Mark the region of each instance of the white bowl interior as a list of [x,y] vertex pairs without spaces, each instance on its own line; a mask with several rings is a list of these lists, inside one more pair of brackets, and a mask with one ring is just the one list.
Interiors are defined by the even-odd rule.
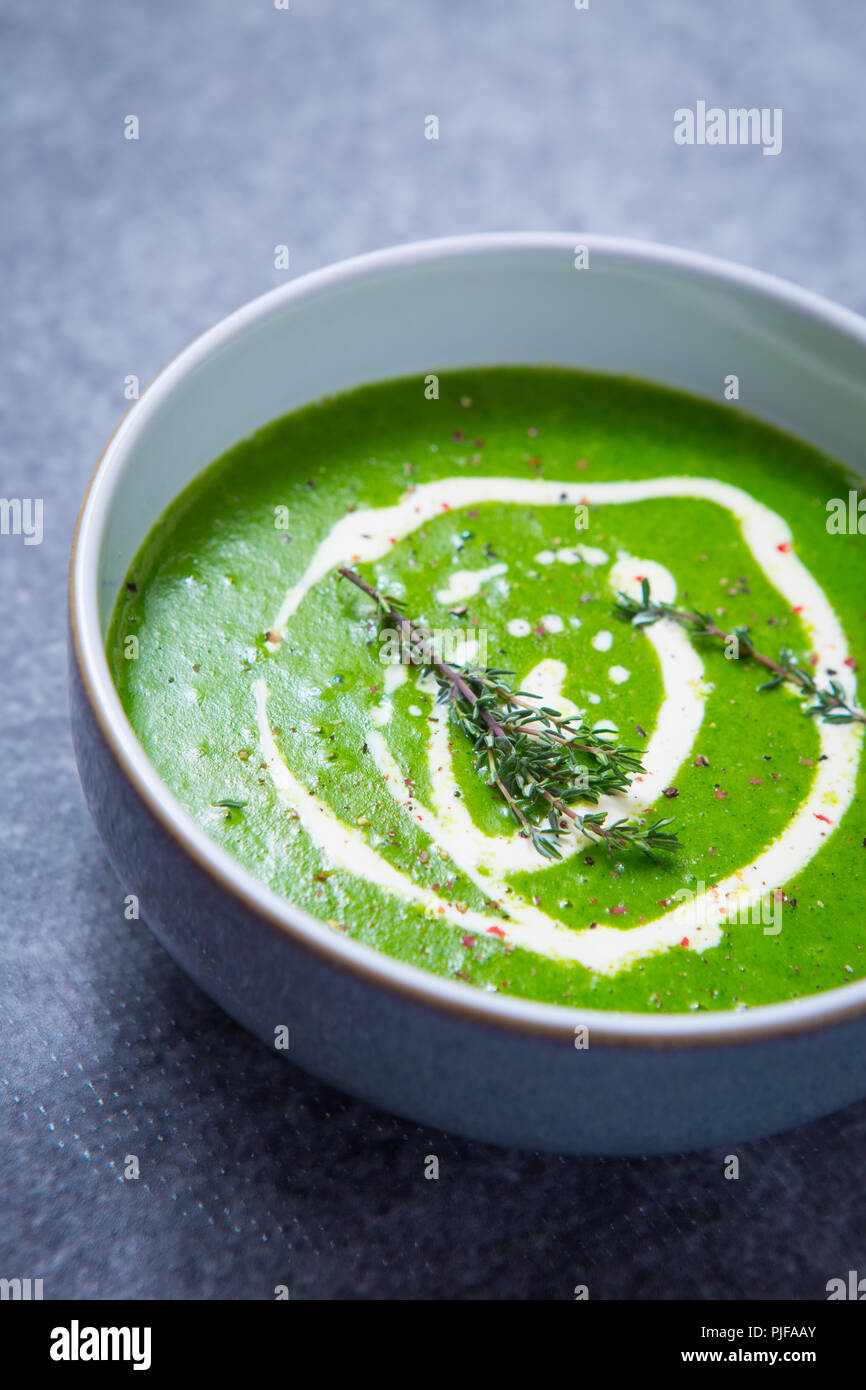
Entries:
[[[421,244],[360,258],[288,285],[241,310],[195,343],[151,385],[115,437],[87,508],[103,520],[98,559],[99,623],[104,638],[117,592],[140,543],[163,510],[196,473],[246,434],[294,407],[368,381],[411,374],[423,375],[438,369],[503,363],[552,364],[630,375],[677,387],[723,404],[724,377],[733,372],[740,381],[740,408],[806,439],[855,468],[862,459],[866,404],[866,337],[861,319],[780,281],[683,252],[611,240],[560,235],[509,234]],[[576,269],[574,247],[588,245],[589,267]]]

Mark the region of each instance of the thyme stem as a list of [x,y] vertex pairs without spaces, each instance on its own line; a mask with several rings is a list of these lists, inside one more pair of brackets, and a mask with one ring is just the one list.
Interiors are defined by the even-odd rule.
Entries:
[[638,750],[622,746],[588,726],[579,715],[564,716],[527,691],[513,691],[504,679],[513,673],[488,667],[459,666],[441,659],[423,626],[400,613],[398,601],[384,595],[347,566],[336,571],[374,601],[381,620],[394,628],[410,642],[410,661],[436,676],[439,702],[448,706],[453,720],[472,744],[476,769],[503,798],[514,820],[539,853],[550,859],[562,858],[557,841],[574,826],[590,840],[620,851],[634,847],[653,860],[658,850],[671,851],[679,846],[675,835],[664,828],[672,823],[669,817],[646,825],[640,820],[623,819],[607,825],[607,812],[579,813],[572,804],[580,800],[597,803],[601,795],[625,791],[635,774],[645,771]]
[[728,632],[718,627],[709,613],[652,600],[649,581],[644,578],[641,582],[641,599],[633,598],[621,591],[616,596],[614,607],[620,617],[637,627],[646,626],[662,619],[668,619],[691,631],[693,635],[721,639],[726,643],[735,642],[738,657],[754,660],[772,673],[771,679],[757,687],[760,692],[777,688],[786,682],[793,685],[816,703],[803,709],[804,715],[839,724],[856,723],[866,724],[866,712],[854,705],[839,682],[832,678],[825,687],[820,687],[811,673],[800,666],[792,649],[783,646],[778,661],[756,650],[748,627],[738,626]]

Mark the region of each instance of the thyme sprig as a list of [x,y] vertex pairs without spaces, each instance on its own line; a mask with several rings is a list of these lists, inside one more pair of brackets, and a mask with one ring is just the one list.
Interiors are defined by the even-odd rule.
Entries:
[[665,828],[673,824],[670,817],[648,823],[627,817],[607,824],[607,812],[579,812],[574,806],[581,801],[597,804],[600,796],[626,790],[635,774],[644,771],[639,750],[621,745],[611,736],[590,728],[579,715],[568,716],[540,702],[530,691],[513,690],[507,681],[514,673],[503,669],[450,663],[440,659],[424,627],[402,614],[402,602],[380,592],[346,566],[337,571],[375,602],[381,622],[393,627],[407,640],[411,661],[437,679],[437,702],[447,707],[455,723],[472,745],[475,769],[502,796],[514,821],[540,854],[549,859],[562,859],[558,839],[574,828],[612,853],[636,849],[653,860],[657,852],[677,849],[677,836]]
[[770,678],[757,687],[759,692],[771,690],[787,683],[797,687],[812,703],[803,706],[804,715],[837,724],[866,723],[866,713],[852,703],[842,685],[833,678],[821,687],[810,672],[799,664],[795,653],[790,647],[782,647],[777,661],[756,650],[749,627],[738,626],[726,631],[717,625],[709,613],[652,600],[649,581],[645,578],[641,580],[641,596],[639,601],[621,591],[617,593],[614,606],[618,615],[636,627],[646,626],[663,619],[674,621],[691,632],[693,636],[720,639],[727,643],[735,639],[738,658],[753,660],[771,673]]

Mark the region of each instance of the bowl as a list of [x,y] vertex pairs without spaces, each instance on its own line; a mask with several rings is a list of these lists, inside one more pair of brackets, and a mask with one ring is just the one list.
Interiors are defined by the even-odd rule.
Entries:
[[112,683],[104,647],[112,607],[131,561],[153,522],[195,474],[240,439],[275,417],[329,393],[389,377],[476,365],[558,365],[634,376],[720,401],[727,374],[739,377],[742,407],[860,470],[866,411],[866,321],[816,296],[766,275],[681,250],[617,239],[570,234],[502,233],[422,242],[359,257],[294,280],[238,310],[195,341],[156,378],[123,420],[100,459],[83,504],[72,552],[70,591],[70,676],[73,737],[83,790],[112,864],[150,927],[179,965],[228,1013],[272,1047],[288,1028],[287,1056],[305,1070],[365,1100],[418,1122],[498,1144],[564,1152],[651,1153],[726,1145],[782,1130],[839,1108],[866,1094],[866,980],[794,1001],[737,1012],[660,1016],[573,1009],[491,994],[416,969],[338,934],[270,890],[213,842],[161,780],[136,739]]

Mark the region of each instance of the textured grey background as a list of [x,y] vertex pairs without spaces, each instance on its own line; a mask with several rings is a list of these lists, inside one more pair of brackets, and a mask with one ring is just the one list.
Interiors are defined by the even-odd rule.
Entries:
[[[721,1152],[664,1160],[581,1160],[511,1154],[420,1130],[325,1090],[240,1032],[172,964],[142,926],[124,921],[121,896],[82,803],[66,728],[64,635],[65,565],[77,507],[91,469],[124,408],[123,379],[133,372],[145,383],[178,349],[232,308],[285,278],[273,268],[273,246],[289,244],[292,275],[347,255],[423,235],[503,228],[581,229],[643,236],[721,254],[794,279],[862,311],[866,28],[859,0],[592,0],[584,13],[567,0],[293,0],[287,14],[267,0],[96,0],[52,6],[1,0],[2,120],[0,159],[2,495],[45,497],[45,542],[38,548],[0,537],[0,913],[3,979],[0,1066],[0,1276],[44,1277],[46,1297],[267,1298],[284,1282],[296,1297],[568,1297],[579,1281],[596,1297],[822,1297],[827,1278],[866,1266],[863,1163],[866,1105],[783,1138],[741,1147],[741,1181],[723,1181]],[[673,109],[696,102],[784,108],[784,150],[774,159],[753,148],[681,149],[672,142]],[[140,1155],[142,1180],[121,1181],[124,1154]],[[441,1181],[422,1179],[424,1154],[440,1155]],[[424,115],[441,118],[440,142],[423,140]],[[123,140],[125,115],[139,115],[141,140]]]

